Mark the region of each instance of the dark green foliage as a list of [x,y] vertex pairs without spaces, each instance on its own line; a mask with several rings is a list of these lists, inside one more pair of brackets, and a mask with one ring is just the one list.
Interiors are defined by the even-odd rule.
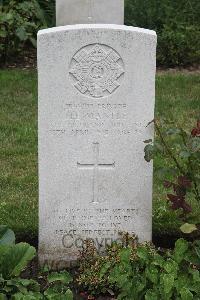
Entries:
[[5,279],[7,280],[20,275],[20,274],[26,267],[29,261],[31,261],[34,257],[36,253],[36,252],[35,248],[26,243],[23,243],[15,244],[15,235],[13,231],[6,226],[0,226],[1,241],[0,246],[0,276]]
[[37,0],[40,6],[44,13],[45,19],[48,27],[54,27],[56,22],[55,11],[56,13],[56,5],[55,0]]
[[0,300],[5,300],[9,299],[16,300],[73,300],[73,296],[72,292],[69,288],[72,278],[69,273],[64,271],[59,273],[49,273],[45,274],[45,272],[41,273],[39,277],[41,279],[45,282],[45,287],[44,291],[41,291],[41,287],[39,283],[31,278],[27,279],[19,277],[21,275],[22,271],[26,269],[29,262],[35,257],[36,253],[36,249],[28,244],[24,243],[14,244],[15,240],[15,235],[13,231],[6,226],[0,226]]
[[[183,223],[180,229],[185,233],[191,233],[198,230],[197,226],[200,222],[199,216],[200,198],[200,120],[197,121],[196,126],[194,125],[189,132],[183,129],[184,128],[173,127],[165,129],[162,123],[157,120],[154,120],[149,124],[154,123],[156,131],[156,140],[153,144],[152,140],[147,141],[143,141],[147,144],[144,150],[145,154],[144,158],[148,162],[155,157],[158,156],[169,160],[171,167],[172,165],[171,179],[167,178],[163,181],[163,185],[168,191],[166,198],[170,204],[170,208],[179,212],[179,218]],[[166,167],[162,166],[159,171],[167,175]],[[191,197],[193,200],[193,207],[190,202],[190,201]],[[170,173],[168,168],[167,167],[168,173]]]
[[49,286],[44,293],[44,295],[47,297],[44,299],[55,300],[73,300],[73,294],[71,290],[69,289],[69,285],[73,280],[69,273],[64,271],[63,272],[57,273],[52,273],[48,275],[47,280]]
[[0,225],[0,246],[3,245],[11,245],[15,243],[15,236],[14,232],[10,229],[9,230],[8,226],[2,225]]
[[15,55],[27,46],[33,45],[32,46],[36,47],[36,35],[38,30],[43,27],[46,27],[47,25],[45,21],[44,14],[36,0],[28,1],[11,0],[0,3],[0,57],[1,61],[6,62],[9,56]]
[[[125,0],[125,23],[128,25],[141,27],[156,30],[158,37],[158,43],[157,62],[159,66],[185,66],[199,63],[200,51],[200,1],[196,0],[150,0]],[[37,31],[42,28],[55,26],[55,0],[34,0],[30,1],[26,0],[0,0],[0,58],[5,61],[7,57],[13,55],[18,52],[26,46],[27,42],[35,45]]]
[[[22,271],[26,268],[28,264],[35,256],[36,252],[35,248],[26,243],[15,244],[15,235],[13,231],[6,226],[0,226],[0,238],[1,236],[0,243],[0,299],[8,299],[8,295],[9,296],[17,294],[17,296],[13,296],[12,300],[13,299],[24,299],[19,297],[19,292],[28,293],[28,289],[30,288],[36,292],[38,292],[39,286],[35,281],[18,278]],[[32,298],[35,299],[41,299],[39,298]]]
[[126,24],[155,30],[158,35],[158,42],[157,63],[161,66],[184,66],[199,63],[200,53],[200,1],[196,0],[187,0],[189,1],[181,0],[150,0],[152,1],[144,0],[126,0],[125,20]]
[[124,245],[114,244],[110,247],[108,247],[106,255],[103,257],[95,253],[91,256],[86,256],[81,263],[80,274],[77,281],[81,287],[89,290],[91,294],[105,293],[118,294],[117,299],[136,300],[168,300],[177,299],[182,300],[199,299],[200,295],[200,242],[197,241],[193,244],[181,239],[177,240],[174,251],[161,251],[150,244],[139,244],[129,237],[129,245]]

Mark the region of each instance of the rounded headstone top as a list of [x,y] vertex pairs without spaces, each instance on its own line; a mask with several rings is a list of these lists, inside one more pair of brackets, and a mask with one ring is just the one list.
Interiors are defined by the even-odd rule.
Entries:
[[59,32],[63,32],[73,30],[84,30],[95,29],[104,30],[106,29],[110,30],[114,30],[132,32],[148,35],[156,37],[157,35],[155,31],[147,29],[136,27],[128,26],[124,25],[106,24],[78,24],[74,25],[69,25],[56,27],[45,29],[38,31],[38,35],[49,34]]

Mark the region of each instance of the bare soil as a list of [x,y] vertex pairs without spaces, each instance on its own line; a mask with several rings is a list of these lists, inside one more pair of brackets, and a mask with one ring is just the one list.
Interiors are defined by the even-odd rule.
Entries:
[[27,49],[15,56],[9,57],[6,63],[4,62],[0,62],[0,68],[5,69],[13,69],[17,68],[22,69],[36,69],[37,65],[37,50],[34,48],[30,48],[32,49]]
[[167,74],[165,73],[174,74],[178,73],[193,74],[200,74],[200,65],[192,65],[194,66],[182,67],[166,68],[157,67],[157,73],[160,74]]

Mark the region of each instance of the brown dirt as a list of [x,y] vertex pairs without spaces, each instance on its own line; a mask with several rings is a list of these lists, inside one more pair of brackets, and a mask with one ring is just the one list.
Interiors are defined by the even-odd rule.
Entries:
[[193,65],[195,66],[190,66],[185,68],[181,67],[169,68],[165,68],[157,67],[157,73],[160,74],[167,74],[165,73],[173,74],[180,73],[184,74],[182,73],[189,74],[200,74],[200,65]]
[[37,50],[32,48],[31,49],[27,49],[20,53],[19,55],[8,58],[8,61],[5,63],[1,62],[0,64],[0,68],[5,69],[13,69],[17,68],[22,69],[36,69],[37,65]]

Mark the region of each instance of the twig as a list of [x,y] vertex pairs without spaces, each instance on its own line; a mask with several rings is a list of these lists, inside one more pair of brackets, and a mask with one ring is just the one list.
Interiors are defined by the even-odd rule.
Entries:
[[184,170],[180,165],[178,161],[174,155],[173,154],[171,150],[168,146],[168,145],[165,140],[159,127],[155,119],[153,120],[155,121],[153,121],[155,125],[156,130],[161,140],[161,141],[170,157],[171,157],[179,170],[183,175],[185,175],[185,171]]

